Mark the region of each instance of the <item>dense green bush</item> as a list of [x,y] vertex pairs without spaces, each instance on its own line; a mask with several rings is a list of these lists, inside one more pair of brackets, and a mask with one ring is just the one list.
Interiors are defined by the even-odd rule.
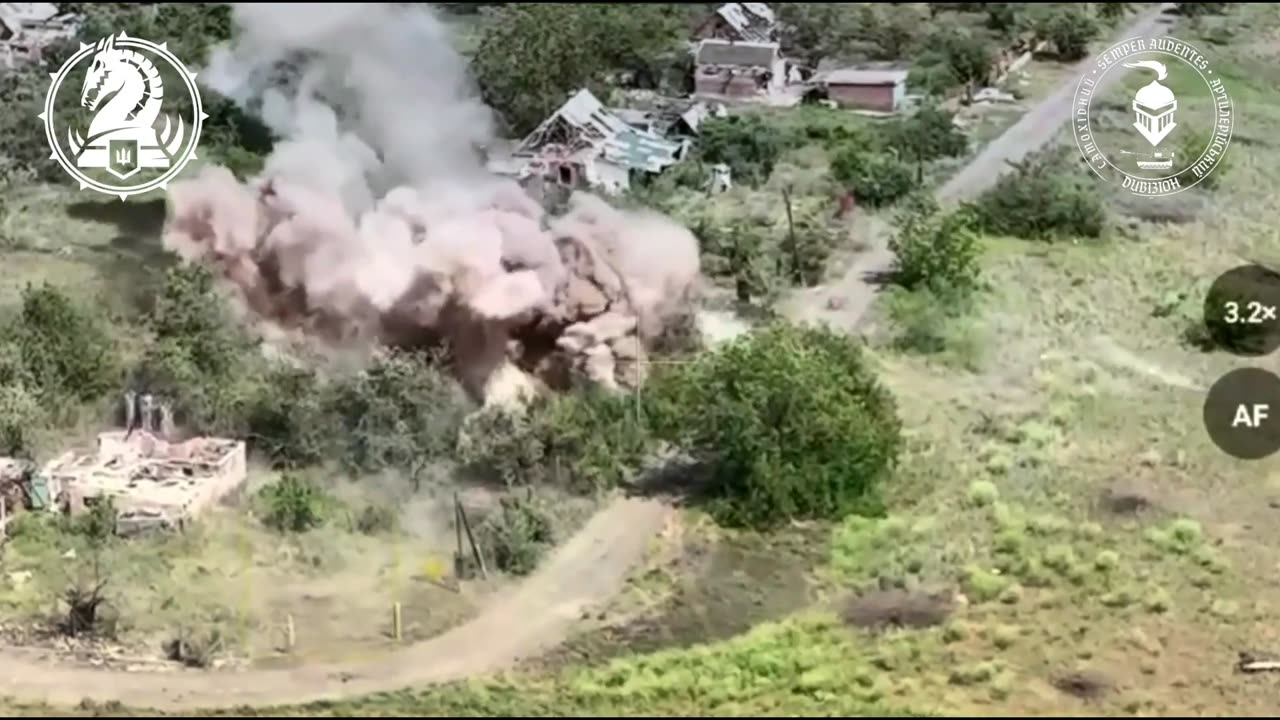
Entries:
[[24,385],[0,383],[0,456],[19,457],[29,457],[33,452],[34,431],[44,420],[37,398]]
[[305,478],[292,473],[286,473],[275,483],[265,486],[259,491],[258,498],[261,505],[261,519],[266,526],[284,533],[301,533],[319,526],[324,522],[332,509],[333,499],[323,490]]
[[767,180],[782,153],[792,144],[792,138],[775,124],[759,114],[749,114],[707,119],[700,125],[699,152],[705,163],[723,163],[729,167],[735,183],[748,184],[760,184]]
[[1052,42],[1060,59],[1066,61],[1078,60],[1088,55],[1089,43],[1098,37],[1101,29],[1094,17],[1083,6],[1069,6],[1060,8],[1047,15],[1042,24],[1038,28],[1039,34]]
[[17,320],[4,334],[11,338],[19,350],[26,373],[33,384],[31,388],[45,399],[68,398],[84,401],[97,399],[108,391],[116,388],[121,380],[119,356],[103,321],[72,301],[58,289],[46,283],[40,286],[29,286],[23,291],[20,315]]
[[834,518],[853,512],[873,513],[880,510],[877,487],[894,465],[900,446],[900,425],[891,395],[878,383],[856,340],[824,328],[795,327],[779,323],[737,340],[688,364],[669,368],[648,387],[645,398],[652,426],[662,435],[712,464],[711,511],[729,525],[771,526],[796,518]]
[[550,482],[581,492],[591,492],[614,487],[627,481],[630,475],[639,469],[655,446],[655,440],[646,422],[640,417],[634,399],[601,391],[588,391],[538,399],[522,411],[487,409],[468,419],[459,442],[458,453],[463,462],[476,470],[501,479],[509,485],[534,485]]
[[270,364],[253,392],[238,403],[237,410],[241,417],[252,448],[278,467],[300,467],[319,463],[334,455],[338,424],[327,406],[321,383],[313,370],[282,364]]
[[1035,153],[1014,166],[1016,170],[1003,176],[972,205],[974,216],[981,228],[990,233],[1037,240],[1049,240],[1061,238],[1094,238],[1102,236],[1106,223],[1106,211],[1101,185],[1081,173],[1077,156],[1062,149]]
[[898,231],[888,244],[894,253],[894,281],[910,290],[925,287],[935,291],[971,289],[976,283],[979,271],[978,257],[980,251],[971,213],[966,210],[942,213],[933,197],[926,195],[915,195],[898,217]]
[[831,163],[832,176],[844,187],[853,191],[858,202],[874,208],[890,204],[907,195],[917,186],[915,171],[895,156],[887,153],[865,153],[857,149],[848,148],[839,152]]
[[552,514],[544,503],[530,495],[521,494],[504,497],[498,509],[486,517],[476,530],[477,542],[485,556],[501,571],[515,575],[527,575],[535,569],[538,563],[555,542]]
[[457,432],[471,406],[460,385],[440,368],[440,359],[422,353],[392,352],[376,359],[371,366],[352,377],[336,381],[330,392],[329,406],[338,424],[338,435],[334,439],[343,462],[355,471],[374,472],[393,467],[418,472],[425,463],[452,452],[457,442]]

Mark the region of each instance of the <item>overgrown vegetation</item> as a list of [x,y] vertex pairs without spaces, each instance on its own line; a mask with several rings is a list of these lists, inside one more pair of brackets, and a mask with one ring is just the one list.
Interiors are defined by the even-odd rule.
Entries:
[[791,519],[840,517],[849,513],[874,513],[880,510],[878,486],[894,466],[900,445],[900,427],[892,397],[880,386],[856,341],[829,330],[776,324],[689,363],[673,369],[646,391],[647,405],[658,432],[709,463],[712,477],[708,492],[711,511],[724,523],[762,527],[776,526]]
[[490,559],[499,570],[515,575],[526,575],[533,571],[542,557],[555,543],[552,514],[543,501],[536,498],[530,492],[508,495],[502,499],[498,508],[484,519],[476,531],[477,541],[486,557]]
[[1012,236],[1032,240],[1046,240],[1101,237],[1106,226],[1106,210],[1100,184],[1082,174],[1074,151],[1059,149],[1035,153],[1015,165],[1014,171],[1005,175],[971,206],[980,228],[991,234]]
[[265,525],[281,532],[290,533],[301,533],[318,527],[329,517],[334,501],[332,497],[308,479],[293,473],[286,473],[277,481],[260,489],[258,498],[262,507],[262,520]]
[[978,262],[980,250],[972,216],[968,209],[943,213],[931,195],[917,195],[899,212],[898,231],[890,241],[890,247],[894,253],[894,281],[910,290],[925,288],[936,293],[963,292],[971,289],[976,285],[979,272]]

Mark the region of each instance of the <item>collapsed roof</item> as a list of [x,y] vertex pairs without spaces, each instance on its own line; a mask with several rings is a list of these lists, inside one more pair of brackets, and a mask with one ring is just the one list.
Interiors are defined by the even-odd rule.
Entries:
[[717,15],[725,21],[743,40],[754,41],[767,41],[772,40],[776,27],[776,19],[774,13],[768,5],[763,3],[726,3],[717,9]]
[[682,143],[665,139],[654,133],[633,127],[608,109],[587,89],[577,91],[561,108],[544,121],[517,146],[514,154],[521,155],[535,154],[552,144],[564,147],[570,155],[577,155],[582,158],[598,157],[622,167],[656,173],[679,161],[683,147]]

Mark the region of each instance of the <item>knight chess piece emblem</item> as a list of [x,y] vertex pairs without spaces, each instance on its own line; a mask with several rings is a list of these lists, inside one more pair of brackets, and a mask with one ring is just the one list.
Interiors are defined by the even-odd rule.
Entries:
[[[41,117],[54,160],[78,182],[81,189],[91,189],[122,198],[164,188],[195,155],[205,114],[194,74],[165,45],[127,36],[123,32],[80,47],[53,76]],[[63,92],[64,87],[73,87],[82,76],[79,98]]]

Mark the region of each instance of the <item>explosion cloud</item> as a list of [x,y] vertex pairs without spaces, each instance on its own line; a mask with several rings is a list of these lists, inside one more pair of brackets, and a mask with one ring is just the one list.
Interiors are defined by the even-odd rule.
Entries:
[[492,141],[491,115],[468,86],[464,63],[451,47],[446,29],[428,10],[406,5],[297,5],[245,4],[234,8],[238,31],[235,45],[217,49],[202,77],[214,88],[259,115],[280,138],[260,177],[242,184],[225,168],[208,167],[197,178],[172,185],[165,244],[185,258],[217,269],[257,320],[337,345],[384,343],[411,346],[450,345],[461,380],[488,402],[502,402],[533,387],[535,378],[559,385],[578,375],[610,388],[637,382],[644,345],[684,309],[699,273],[697,244],[690,232],[658,213],[617,210],[593,195],[575,194],[565,215],[551,217],[516,184],[485,173],[478,149]]

